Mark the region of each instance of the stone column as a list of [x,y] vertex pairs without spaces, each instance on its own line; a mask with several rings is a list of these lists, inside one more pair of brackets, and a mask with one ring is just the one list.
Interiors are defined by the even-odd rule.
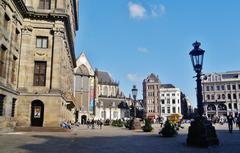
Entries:
[[52,53],[51,70],[52,76],[50,81],[51,85],[51,91],[56,92],[60,92],[61,88],[61,75],[63,75],[61,71],[62,55],[63,50],[64,46],[63,47],[64,41],[64,29],[62,28],[54,28],[53,31],[53,45],[52,43],[53,48]]
[[33,28],[29,25],[27,25],[22,28],[22,38],[21,47],[20,60],[18,82],[19,82],[18,86],[20,90],[23,89],[24,89],[30,85],[32,85],[33,79],[33,67],[35,67],[30,65],[34,65],[33,61],[31,59],[33,58],[31,52],[32,54],[32,49],[33,47],[31,41],[32,43],[32,34]]

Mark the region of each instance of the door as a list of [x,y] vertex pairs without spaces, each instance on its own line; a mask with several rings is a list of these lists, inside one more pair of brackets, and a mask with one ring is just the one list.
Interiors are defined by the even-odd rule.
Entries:
[[40,100],[36,100],[32,102],[31,111],[31,126],[37,126],[41,127],[43,126],[44,114],[44,106],[43,102],[40,101]]

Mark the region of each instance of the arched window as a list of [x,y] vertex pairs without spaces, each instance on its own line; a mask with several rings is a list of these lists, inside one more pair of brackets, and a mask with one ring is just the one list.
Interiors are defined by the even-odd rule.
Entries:
[[218,106],[218,110],[227,110],[227,108],[225,104],[219,104]]
[[106,85],[103,90],[103,95],[108,96],[108,87]]

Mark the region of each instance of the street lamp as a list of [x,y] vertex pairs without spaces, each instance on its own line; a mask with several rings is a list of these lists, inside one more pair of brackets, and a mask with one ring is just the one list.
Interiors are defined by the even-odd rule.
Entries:
[[130,128],[130,130],[141,129],[141,126],[140,121],[136,116],[136,100],[138,89],[137,90],[136,85],[133,85],[132,91],[132,95],[134,100],[134,114],[133,118],[130,122],[129,130]]
[[196,83],[197,81],[197,102],[198,112],[199,116],[202,116],[204,111],[203,108],[202,98],[202,94],[201,77],[201,72],[203,64],[204,53],[205,51],[200,48],[199,48],[201,44],[201,43],[196,41],[193,45],[194,49],[188,54],[190,55],[193,66],[194,69],[197,74],[196,76],[197,78]]
[[136,85],[133,85],[132,91],[132,95],[134,100],[134,118],[136,118],[136,100],[138,89],[137,90]]
[[202,96],[201,76],[201,74],[203,63],[204,53],[205,51],[200,48],[201,43],[196,41],[193,45],[194,48],[189,54],[191,58],[192,64],[194,69],[197,74],[196,76],[197,88],[197,98],[198,116],[191,122],[191,126],[189,127],[187,141],[187,145],[202,147],[207,147],[210,145],[218,145],[219,141],[216,134],[215,127],[212,126],[211,122],[206,119],[206,118],[202,116],[204,111],[203,107]]

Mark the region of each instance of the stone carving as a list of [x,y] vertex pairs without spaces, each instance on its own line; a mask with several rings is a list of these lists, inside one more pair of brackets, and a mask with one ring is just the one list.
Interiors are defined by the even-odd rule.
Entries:
[[54,28],[53,31],[55,36],[62,37],[64,40],[65,38],[65,33],[63,28]]
[[44,53],[36,52],[35,54],[39,56],[46,56],[46,53]]
[[22,34],[26,34],[31,35],[33,28],[32,26],[28,25],[27,25],[23,27],[22,30]]

